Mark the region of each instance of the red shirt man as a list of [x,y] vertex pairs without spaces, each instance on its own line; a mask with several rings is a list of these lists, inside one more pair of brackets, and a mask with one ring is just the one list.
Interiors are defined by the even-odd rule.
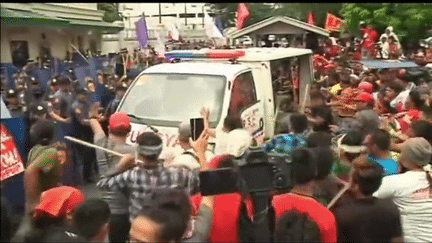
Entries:
[[336,242],[337,240],[336,223],[335,218],[332,212],[330,211],[316,200],[310,197],[305,196],[292,193],[288,193],[282,195],[274,196],[272,204],[275,209],[276,219],[277,221],[282,214],[289,210],[295,209],[300,212],[305,213],[312,219],[316,222],[320,230],[321,240],[323,242]]
[[272,200],[272,205],[275,211],[276,224],[281,216],[286,212],[293,209],[306,214],[313,220],[316,222],[320,230],[321,242],[337,242],[337,229],[335,217],[333,213],[311,196],[315,185],[315,179],[317,175],[316,160],[316,154],[309,149],[299,147],[292,152],[292,162],[294,174],[295,185],[290,193],[274,196]]
[[363,44],[363,48],[367,50],[369,53],[369,58],[371,58],[375,56],[375,45],[378,38],[379,37],[378,32],[373,29],[373,25],[372,24],[368,24],[366,29],[363,31],[364,39]]

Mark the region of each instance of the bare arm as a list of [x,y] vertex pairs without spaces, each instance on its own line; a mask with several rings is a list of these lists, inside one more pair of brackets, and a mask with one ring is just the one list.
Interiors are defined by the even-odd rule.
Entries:
[[28,209],[28,212],[31,212],[35,206],[36,206],[39,201],[39,182],[40,172],[37,166],[36,167],[34,162],[27,168],[26,169],[24,175],[24,184],[25,192],[27,200],[29,200],[28,204],[31,208]]
[[105,133],[103,129],[98,120],[99,117],[100,119],[100,115],[98,113],[98,104],[96,103],[92,105],[89,110],[89,115],[90,119],[89,120],[89,124],[91,127],[94,133],[94,137],[99,137],[105,135]]
[[204,120],[204,129],[207,129],[211,137],[215,138],[216,136],[216,129],[210,128],[209,119],[210,113],[209,109],[203,108],[202,107],[201,114]]
[[199,138],[194,142],[192,146],[197,153],[198,161],[201,166],[200,169],[201,171],[209,169],[206,156],[206,149],[208,144],[208,140],[210,136],[208,129],[205,129],[201,134]]
[[49,113],[49,114],[51,117],[52,118],[57,121],[60,122],[66,123],[70,123],[71,122],[71,118],[70,117],[66,118],[64,118],[58,115],[53,112]]
[[105,133],[102,127],[99,122],[96,118],[91,118],[89,124],[90,122],[90,125],[94,133],[94,136],[97,137],[105,135]]

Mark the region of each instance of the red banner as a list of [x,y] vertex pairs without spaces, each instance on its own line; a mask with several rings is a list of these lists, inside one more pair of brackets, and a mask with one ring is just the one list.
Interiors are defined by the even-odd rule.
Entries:
[[238,9],[236,13],[236,28],[240,30],[243,26],[246,19],[247,18],[250,16],[250,12],[245,3],[242,3],[238,4]]
[[309,11],[307,23],[313,25],[315,25],[315,20],[312,10],[310,13]]
[[341,28],[346,25],[345,20],[342,19],[332,14],[327,13],[327,17],[325,27],[326,30],[331,31],[340,31]]
[[24,167],[22,159],[19,153],[15,143],[14,138],[7,129],[5,125],[1,124],[1,154],[1,182],[7,179],[24,171]]

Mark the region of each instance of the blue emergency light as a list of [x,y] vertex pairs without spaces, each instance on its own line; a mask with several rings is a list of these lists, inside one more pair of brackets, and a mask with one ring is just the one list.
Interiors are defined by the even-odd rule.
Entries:
[[205,52],[198,51],[184,50],[176,50],[178,51],[173,51],[166,53],[165,52],[165,56],[170,58],[177,59],[182,59],[201,58],[205,58],[214,59],[219,58],[226,59],[237,58],[241,57],[245,55],[245,51],[233,50],[213,50]]

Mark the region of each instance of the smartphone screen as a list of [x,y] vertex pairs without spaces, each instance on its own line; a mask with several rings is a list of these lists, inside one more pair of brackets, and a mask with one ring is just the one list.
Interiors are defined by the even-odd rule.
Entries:
[[202,196],[215,195],[231,193],[238,191],[237,184],[238,178],[238,174],[231,168],[222,168],[220,169],[208,170],[200,172],[199,176],[200,180],[200,190]]
[[204,119],[202,118],[193,118],[195,119],[190,119],[190,125],[192,136],[192,140],[196,141],[199,137],[203,131],[204,129]]

